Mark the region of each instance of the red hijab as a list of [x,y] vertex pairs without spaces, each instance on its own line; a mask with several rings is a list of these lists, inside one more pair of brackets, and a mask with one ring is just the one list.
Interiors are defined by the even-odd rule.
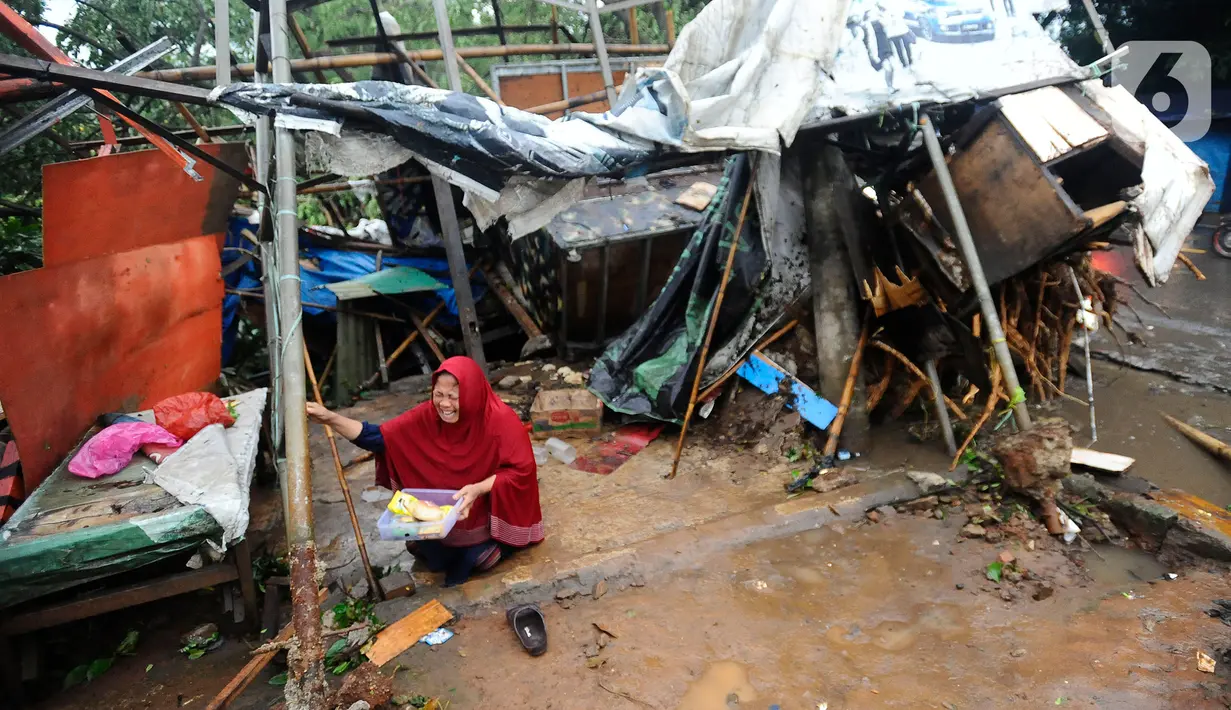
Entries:
[[376,484],[390,488],[456,489],[497,476],[491,493],[476,500],[467,518],[458,522],[443,544],[465,547],[492,539],[517,547],[539,542],[544,538],[536,466],[529,437],[517,414],[495,394],[480,367],[469,357],[453,357],[445,360],[433,375],[433,385],[442,372],[452,375],[459,383],[459,421],[450,424],[441,420],[431,399],[380,426],[386,452],[376,457]]

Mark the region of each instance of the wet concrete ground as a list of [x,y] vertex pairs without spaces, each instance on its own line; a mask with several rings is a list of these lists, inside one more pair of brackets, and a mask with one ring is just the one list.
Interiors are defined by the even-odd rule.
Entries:
[[[1211,599],[1227,593],[1224,578],[1197,570],[1174,582],[1146,583],[1127,574],[1118,560],[1100,581],[1093,581],[1058,553],[1015,550],[1023,567],[1065,579],[1065,587],[1045,601],[1003,602],[983,571],[1002,548],[957,538],[957,522],[898,516],[887,523],[819,530],[754,545],[700,562],[689,571],[565,608],[545,605],[551,643],[547,655],[534,659],[523,653],[500,613],[461,620],[456,637],[436,650],[420,645],[398,659],[408,670],[397,675],[398,690],[448,698],[451,707],[618,708],[639,707],[687,710],[779,707],[785,710],[827,708],[937,708],[1064,707],[1117,709],[1224,708],[1226,669],[1213,676],[1196,670],[1196,650],[1216,656],[1231,644],[1231,630],[1203,614]],[[601,636],[594,623],[616,634],[587,666],[587,649]]]

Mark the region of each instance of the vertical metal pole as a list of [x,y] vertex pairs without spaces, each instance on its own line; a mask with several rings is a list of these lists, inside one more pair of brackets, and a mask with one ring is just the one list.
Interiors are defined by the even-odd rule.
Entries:
[[936,412],[949,456],[955,456],[957,452],[955,440],[951,424],[943,397],[943,392],[934,360],[928,359],[925,364],[925,369],[930,382]]
[[1092,0],[1083,0],[1086,9],[1096,34],[1103,48],[1105,53],[1109,55],[1115,53],[1115,48],[1111,41],[1109,34],[1105,28]]
[[[296,210],[295,147],[293,137],[288,129],[276,126],[274,146],[277,171],[275,198],[275,221],[280,265],[278,285],[282,342],[280,349],[286,434],[285,497],[286,531],[291,574],[292,620],[296,642],[289,655],[289,676],[285,695],[289,710],[314,710],[325,706],[322,631],[317,595],[317,564],[313,525],[313,500],[306,409],[306,382],[300,288]],[[288,47],[289,35],[286,0],[269,0],[273,81],[283,85],[292,81]]]
[[[487,367],[472,292],[470,286],[456,209],[450,185],[442,178],[433,176],[432,183],[442,228],[452,284],[455,291],[460,323],[467,354],[486,372]],[[450,91],[458,92],[462,90],[454,45],[445,0],[432,0]]]
[[587,0],[587,12],[591,28],[592,39],[600,66],[608,101],[609,110],[614,109],[616,100],[616,93],[601,24],[600,12],[596,0]]
[[[1092,332],[1086,328],[1084,317],[1080,317],[1079,324],[1083,332],[1084,349],[1086,368],[1086,376],[1088,403],[1090,412],[1091,440],[1092,444],[1097,442],[1097,431],[1096,416],[1089,342]],[[1084,316],[1084,296],[1075,272],[1071,266],[1070,272],[1078,302],[1079,316]]]
[[925,116],[921,122],[922,132],[927,149],[954,225],[961,252],[980,303],[983,319],[987,326],[988,335],[1003,373],[1007,389],[1014,400],[1018,400],[1014,407],[1015,418],[1020,429],[1025,430],[1032,428],[1032,424],[996,307],[967,222],[935,131],[929,118]]
[[215,28],[216,76],[216,86],[227,86],[231,83],[230,68],[229,4],[227,0],[215,0],[214,24]]
[[[270,445],[276,459],[282,448],[283,439],[280,352],[279,348],[281,340],[278,312],[277,284],[278,264],[276,245],[270,233],[262,229],[260,251],[262,268],[263,304],[265,312],[265,330],[270,371],[270,408],[271,414]],[[271,132],[270,119],[263,115],[255,123],[255,147],[254,178],[263,185],[269,186],[269,168],[271,152]],[[257,193],[257,212],[260,217],[262,226],[268,228],[269,200],[265,194]],[[259,43],[260,12],[252,11],[254,36]],[[267,78],[264,74],[254,73],[254,84],[264,84]]]

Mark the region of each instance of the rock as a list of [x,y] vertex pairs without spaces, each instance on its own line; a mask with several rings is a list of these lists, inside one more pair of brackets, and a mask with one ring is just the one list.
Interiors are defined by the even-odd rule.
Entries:
[[1014,658],[1020,658],[1024,657],[1028,652],[1024,649],[1018,649],[1014,649],[1014,650],[1010,652],[1010,656]]
[[875,510],[870,510],[872,511],[867,511],[866,516],[869,521],[873,523],[879,523],[881,519],[880,514]]
[[601,632],[597,634],[596,643],[599,649],[604,649],[608,645],[610,641],[610,637],[605,633]]
[[601,580],[594,585],[592,593],[592,597],[594,600],[598,600],[607,593],[608,589],[607,583],[605,580]]
[[558,599],[557,602],[560,606],[562,608],[567,610],[572,608],[574,604],[573,599]]
[[1180,518],[1175,511],[1157,502],[1129,494],[1115,494],[1105,501],[1103,509],[1117,526],[1125,530],[1134,537],[1142,538],[1153,547],[1161,545],[1169,530]]
[[958,590],[964,590],[966,586],[962,583],[957,583],[954,587]]
[[1098,482],[1093,475],[1086,473],[1074,473],[1062,480],[1062,485],[1065,491],[1093,503],[1098,504],[1107,500],[1110,496],[1110,491]]
[[944,477],[934,473],[921,471],[907,471],[906,474],[924,493],[929,493],[934,490],[945,488],[949,485]]
[[527,384],[531,382],[533,378],[528,375],[524,375],[519,377],[519,382],[522,384]]
[[935,496],[926,496],[906,503],[904,507],[909,510],[916,511],[922,510],[926,511],[936,507],[939,503],[939,499]]
[[352,598],[359,599],[364,599],[370,594],[370,588],[366,578],[357,581],[350,587],[349,594]]
[[181,646],[190,646],[203,647],[210,642],[213,637],[218,634],[218,628],[216,624],[212,623],[208,623],[196,627],[190,631],[182,635],[180,639]]
[[579,593],[575,588],[568,587],[558,590],[555,595],[555,599],[562,600],[573,598]]
[[548,363],[542,366],[541,371],[551,373],[549,372],[554,372],[558,369],[554,364]]
[[999,595],[1002,600],[1008,602],[1012,602],[1016,600],[1016,596],[1011,587],[1004,586],[1000,589],[1000,593]]
[[589,644],[583,647],[583,652],[586,658],[594,658],[599,656],[601,650],[597,643]]
[[880,514],[883,519],[891,518],[897,515],[897,511],[892,506],[884,505],[875,509]]
[[933,517],[939,520],[945,519],[946,515],[943,509],[938,508],[932,511]]
[[352,704],[347,710],[371,710],[371,706],[367,701],[359,700]]
[[600,667],[606,663],[607,659],[602,657],[587,658],[586,664],[587,668],[592,669],[596,669]]
[[1023,574],[1014,569],[1006,569],[1004,572],[1004,578],[1007,582],[1015,584],[1020,583],[1023,579]]
[[510,375],[503,378],[498,382],[497,387],[501,389],[510,389],[522,383],[520,376]]
[[998,528],[991,528],[986,530],[986,541],[993,544],[999,543],[1004,537],[1004,533]]
[[556,376],[563,378],[565,378],[575,373],[571,368],[567,367],[560,367],[556,372]]
[[570,372],[569,374],[562,376],[565,383],[571,386],[582,386],[584,383],[584,377],[582,373],[576,372]]
[[999,553],[998,557],[999,561],[1006,565],[1013,563],[1016,559],[1012,552],[1006,550]]
[[379,581],[387,599],[408,596],[414,594],[416,587],[414,579],[410,573],[401,570],[397,570],[387,574],[387,575]]
[[1035,601],[1043,601],[1053,596],[1055,591],[1053,586],[1046,582],[1040,582],[1036,587],[1032,597]]
[[1173,559],[1177,558],[1176,552],[1180,552],[1222,562],[1231,562],[1231,538],[1211,525],[1206,525],[1190,518],[1180,517],[1175,525],[1168,530],[1159,556]]
[[1072,429],[1069,423],[1062,419],[1038,419],[1031,430],[1002,437],[993,448],[993,452],[1003,467],[1006,484],[1013,490],[1037,495],[1053,483],[1069,475],[1072,450]]
[[962,528],[961,533],[963,536],[971,538],[981,538],[987,536],[987,531],[983,526],[976,524],[967,524]]
[[629,581],[629,586],[636,588],[645,587],[645,579],[640,574],[636,574]]

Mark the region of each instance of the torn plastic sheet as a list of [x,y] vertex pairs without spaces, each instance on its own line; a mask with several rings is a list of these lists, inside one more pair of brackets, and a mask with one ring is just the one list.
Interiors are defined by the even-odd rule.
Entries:
[[[679,421],[686,408],[702,342],[710,321],[732,237],[750,177],[750,158],[744,154],[729,159],[715,196],[681,254],[668,281],[645,313],[610,345],[594,363],[588,387],[615,411],[667,421]],[[755,209],[750,208],[741,232],[732,272],[715,328],[714,343],[722,343],[746,329],[749,316],[763,311],[757,304],[764,301],[765,279],[769,264]]]

